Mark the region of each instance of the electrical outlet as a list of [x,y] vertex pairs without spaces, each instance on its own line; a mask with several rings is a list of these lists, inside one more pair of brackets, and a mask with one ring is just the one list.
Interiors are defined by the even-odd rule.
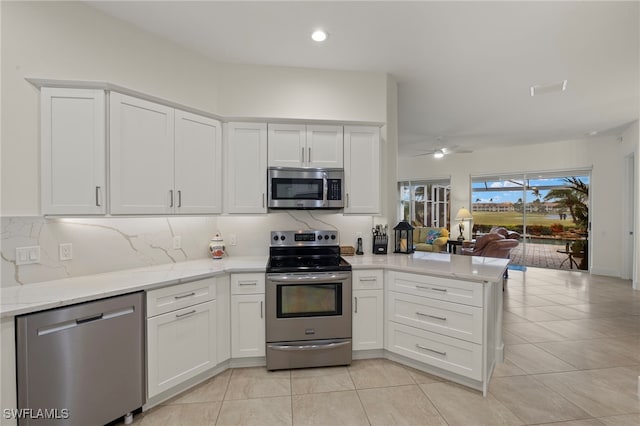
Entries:
[[174,236],[173,239],[173,249],[181,249],[181,236]]
[[16,248],[16,265],[36,264],[40,262],[40,246],[32,246],[30,247],[24,247]]
[[237,244],[237,235],[235,234],[229,234],[229,244],[232,246],[236,246]]
[[72,260],[73,256],[72,247],[72,243],[63,243],[59,244],[59,260],[62,261]]

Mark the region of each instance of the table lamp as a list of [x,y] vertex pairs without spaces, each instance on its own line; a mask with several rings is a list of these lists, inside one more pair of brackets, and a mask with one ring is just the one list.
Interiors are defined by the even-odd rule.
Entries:
[[461,234],[457,237],[458,241],[463,241],[464,239],[463,233],[464,229],[464,221],[473,219],[473,218],[470,212],[466,208],[462,207],[458,210],[458,211],[455,218],[456,221],[459,221],[459,225],[458,225],[460,233]]

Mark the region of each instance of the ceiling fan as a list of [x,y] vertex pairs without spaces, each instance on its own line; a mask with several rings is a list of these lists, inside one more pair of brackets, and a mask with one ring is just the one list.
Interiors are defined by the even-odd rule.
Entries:
[[455,153],[471,153],[474,151],[455,145],[445,146],[439,148],[433,149],[414,155],[414,157],[424,156],[428,155],[432,155],[436,158],[441,158],[447,155]]

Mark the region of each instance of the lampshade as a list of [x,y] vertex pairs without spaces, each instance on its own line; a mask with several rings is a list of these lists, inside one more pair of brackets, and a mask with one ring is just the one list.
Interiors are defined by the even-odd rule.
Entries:
[[466,208],[462,207],[458,210],[458,211],[456,215],[455,220],[464,220],[471,219],[473,218],[471,214]]

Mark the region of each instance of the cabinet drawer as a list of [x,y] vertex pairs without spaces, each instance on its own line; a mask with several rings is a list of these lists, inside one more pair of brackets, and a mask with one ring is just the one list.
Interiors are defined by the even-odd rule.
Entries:
[[383,270],[358,270],[352,272],[352,276],[353,290],[370,289],[383,289]]
[[147,293],[147,317],[151,317],[178,309],[184,308],[196,304],[212,300],[216,298],[216,278],[209,278],[201,280],[171,286],[149,291]]
[[388,320],[396,322],[475,343],[482,344],[483,312],[482,308],[442,301],[394,292],[388,292],[387,315]]
[[249,273],[245,274],[231,274],[231,294],[260,294],[265,292],[265,273]]
[[477,380],[482,380],[482,346],[465,341],[444,336],[393,322],[388,322],[388,345],[390,351],[427,364],[467,377]]
[[457,303],[481,307],[483,306],[483,283],[470,282],[424,275],[406,273],[391,271],[388,276],[389,280],[388,286],[388,290]]

